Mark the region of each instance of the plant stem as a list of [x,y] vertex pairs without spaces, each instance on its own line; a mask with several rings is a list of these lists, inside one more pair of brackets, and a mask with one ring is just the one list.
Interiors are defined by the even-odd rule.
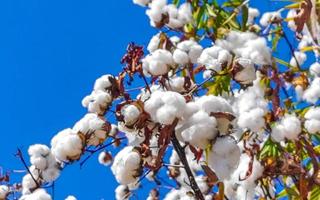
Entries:
[[191,170],[186,157],[185,151],[180,144],[175,135],[175,134],[174,130],[171,137],[171,141],[173,145],[173,146],[179,157],[181,162],[183,165],[188,176],[189,182],[190,180],[190,185],[193,190],[195,194],[196,199],[200,200],[204,200],[204,197],[198,185]]

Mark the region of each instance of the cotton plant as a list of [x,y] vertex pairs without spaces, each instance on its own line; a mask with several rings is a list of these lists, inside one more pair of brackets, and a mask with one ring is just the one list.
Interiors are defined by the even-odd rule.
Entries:
[[[88,111],[78,122],[59,132],[51,139],[50,146],[40,144],[30,145],[28,152],[31,160],[26,160],[20,150],[17,154],[28,171],[19,184],[11,184],[4,175],[0,180],[0,200],[13,199],[13,194],[20,193],[20,200],[49,200],[53,198],[44,188],[59,178],[62,170],[69,165],[79,163],[83,167],[93,154],[98,154],[98,162],[104,166],[109,166],[119,185],[115,190],[114,199],[121,200],[134,198],[137,191],[142,189],[144,184],[149,184],[154,186],[144,199],[153,200],[164,199],[168,200],[179,199],[201,200],[224,199],[273,199],[285,197],[289,198],[318,199],[320,191],[319,150],[320,134],[320,75],[319,52],[320,33],[317,2],[313,0],[294,1],[277,10],[265,12],[250,6],[250,1],[228,0],[219,5],[216,1],[201,1],[133,0],[135,4],[144,7],[151,25],[159,30],[145,47],[130,43],[121,61],[123,65],[118,74],[106,74],[99,77],[93,85],[92,91],[82,99],[82,104]],[[279,42],[283,42],[288,46],[284,47]],[[76,198],[70,195],[67,200]],[[291,39],[296,41],[290,44]]]

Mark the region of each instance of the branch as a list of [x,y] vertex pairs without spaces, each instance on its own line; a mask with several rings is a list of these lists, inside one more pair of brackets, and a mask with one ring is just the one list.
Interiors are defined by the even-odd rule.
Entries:
[[190,180],[190,185],[194,192],[197,200],[204,200],[204,197],[196,181],[188,163],[186,156],[185,151],[180,144],[175,135],[175,131],[173,131],[171,139],[172,144],[180,159],[185,168],[185,170],[188,176],[189,182]]

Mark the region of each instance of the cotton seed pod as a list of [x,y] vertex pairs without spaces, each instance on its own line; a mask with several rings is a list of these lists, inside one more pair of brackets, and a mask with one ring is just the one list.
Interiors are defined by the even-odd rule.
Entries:
[[247,85],[252,84],[252,83],[256,78],[256,71],[254,65],[254,64],[251,60],[243,58],[239,58],[234,61],[232,72],[234,80],[243,85]]

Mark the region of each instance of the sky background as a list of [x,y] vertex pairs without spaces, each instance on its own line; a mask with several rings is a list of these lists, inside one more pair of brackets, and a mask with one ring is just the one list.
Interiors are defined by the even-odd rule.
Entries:
[[[11,169],[23,169],[22,163],[14,156],[18,146],[24,151],[26,158],[28,146],[35,143],[49,144],[52,137],[60,130],[70,127],[85,114],[86,110],[80,105],[83,97],[91,92],[95,79],[104,74],[110,73],[115,74],[121,70],[120,60],[125,51],[127,44],[132,41],[146,45],[151,37],[157,31],[149,26],[149,22],[144,9],[133,4],[131,0],[57,0],[53,1],[45,0],[0,0],[0,90],[1,94],[0,103],[1,107],[0,124],[0,165],[4,170]],[[87,162],[82,170],[77,163],[65,169],[55,185],[55,200],[62,200],[71,193],[80,200],[114,199],[114,190],[117,184],[109,169],[97,163],[97,159],[93,158]],[[278,8],[277,3],[266,0],[252,0],[251,5],[262,9],[274,10]],[[18,179],[22,175],[12,174],[12,178]],[[142,195],[140,199],[145,199]]]

